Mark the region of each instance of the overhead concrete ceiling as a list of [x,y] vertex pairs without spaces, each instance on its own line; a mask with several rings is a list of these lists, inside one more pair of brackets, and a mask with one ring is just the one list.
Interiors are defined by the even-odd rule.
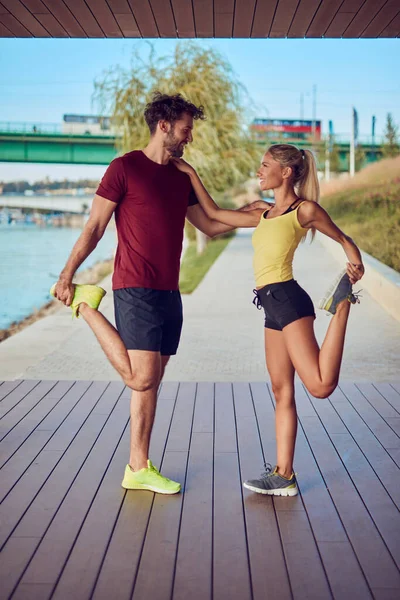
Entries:
[[287,38],[395,38],[400,36],[400,0],[0,0],[0,37],[79,38]]

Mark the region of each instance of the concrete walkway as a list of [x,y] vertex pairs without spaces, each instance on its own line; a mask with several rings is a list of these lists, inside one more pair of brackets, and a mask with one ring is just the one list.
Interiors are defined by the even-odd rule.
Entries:
[[[251,231],[241,230],[218,259],[196,291],[190,296],[184,296],[185,320],[181,344],[177,357],[171,359],[165,375],[165,381],[263,381],[268,379],[264,361],[263,338],[263,313],[252,305],[254,283],[252,269]],[[105,358],[94,336],[82,319],[72,321],[70,310],[63,307],[56,314],[42,319],[18,334],[0,344],[0,379],[28,378],[35,379],[114,380],[119,378]],[[352,309],[345,348],[341,379],[355,381],[400,381],[400,323],[387,314],[367,293],[363,292],[362,303]],[[312,245],[302,244],[298,250],[295,262],[295,277],[316,302],[341,267],[317,240]],[[330,318],[319,311],[316,323],[317,339],[322,342]],[[113,318],[112,294],[108,293],[102,304],[102,310],[109,319]],[[110,277],[101,284],[110,290]]]

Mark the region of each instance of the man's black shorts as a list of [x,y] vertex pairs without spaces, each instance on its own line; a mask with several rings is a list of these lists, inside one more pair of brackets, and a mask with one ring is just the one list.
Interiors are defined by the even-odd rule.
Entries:
[[125,288],[114,290],[114,304],[116,327],[127,349],[134,350],[159,351],[163,356],[175,355],[178,348],[182,327],[183,317],[181,296],[179,291],[158,290],[146,288]]
[[265,316],[265,328],[277,330],[281,330],[289,324],[301,318],[308,316],[315,316],[313,303],[309,295],[299,285],[294,279],[285,282],[269,284],[258,290],[253,290],[256,294],[254,302],[258,308],[264,308]]

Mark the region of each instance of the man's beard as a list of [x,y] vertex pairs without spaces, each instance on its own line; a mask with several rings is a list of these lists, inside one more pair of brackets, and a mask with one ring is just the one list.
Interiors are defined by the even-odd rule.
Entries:
[[170,153],[172,157],[177,158],[181,158],[183,155],[185,142],[179,142],[172,130],[168,134],[166,139],[164,143],[164,146],[169,153]]

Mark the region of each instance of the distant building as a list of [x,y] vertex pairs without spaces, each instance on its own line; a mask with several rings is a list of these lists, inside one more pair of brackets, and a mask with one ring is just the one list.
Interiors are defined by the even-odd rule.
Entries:
[[86,115],[65,114],[63,117],[63,133],[94,135],[113,135],[114,131],[113,130],[111,117],[106,116]]
[[313,131],[313,120],[279,119],[271,119],[255,118],[250,126],[250,129],[255,138],[260,141],[284,141],[286,142],[312,139],[321,140],[321,121],[317,119],[314,123],[315,133]]

